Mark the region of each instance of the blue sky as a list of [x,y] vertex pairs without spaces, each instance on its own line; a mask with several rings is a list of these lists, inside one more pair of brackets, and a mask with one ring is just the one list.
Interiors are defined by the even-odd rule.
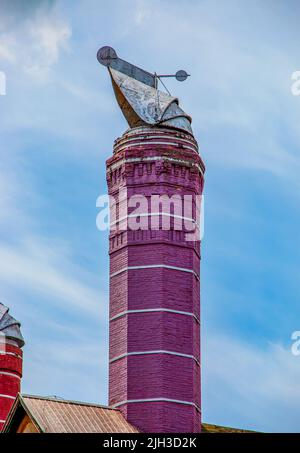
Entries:
[[127,126],[115,102],[107,73],[96,61],[96,51],[103,45],[112,45],[121,57],[149,70],[164,73],[185,69],[193,76],[181,84],[168,79],[168,88],[180,98],[182,107],[193,116],[193,129],[207,168],[205,191],[205,235],[202,246],[202,371],[203,419],[207,422],[267,431],[300,431],[300,357],[291,355],[291,333],[300,329],[299,231],[300,173],[299,145],[300,98],[291,94],[291,74],[300,69],[299,2],[278,0],[174,1],[116,0],[110,3],[93,0],[36,1],[0,0],[0,68],[7,76],[7,94],[0,99],[0,299],[22,323],[25,340],[23,392],[107,403],[108,313],[108,254],[107,233],[96,230],[96,197],[106,192],[105,161],[111,154],[113,140],[124,132]]

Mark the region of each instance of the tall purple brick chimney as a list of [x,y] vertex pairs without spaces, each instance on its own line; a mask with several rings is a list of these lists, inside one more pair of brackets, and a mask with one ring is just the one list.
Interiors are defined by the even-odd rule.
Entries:
[[[108,192],[115,200],[111,205],[111,228],[109,240],[110,270],[109,404],[123,412],[127,420],[144,432],[152,433],[201,432],[200,366],[200,239],[193,240],[187,233],[199,223],[196,214],[196,202],[203,190],[205,168],[198,152],[198,147],[190,126],[191,118],[180,109],[177,99],[157,90],[157,84],[148,80],[149,73],[143,74],[125,69],[107,47],[101,49],[100,62],[108,66],[117,100],[131,128],[115,141],[113,156],[107,160],[107,176]],[[181,201],[185,197],[193,202],[191,212],[180,210]],[[163,203],[166,199],[174,202],[171,206]],[[161,197],[158,206],[151,203]],[[146,202],[135,203],[142,197]]]

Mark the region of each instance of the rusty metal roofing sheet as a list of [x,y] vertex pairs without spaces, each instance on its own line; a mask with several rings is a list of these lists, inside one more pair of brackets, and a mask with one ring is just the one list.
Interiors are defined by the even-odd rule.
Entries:
[[47,398],[35,396],[21,395],[21,403],[39,429],[43,432],[54,433],[135,433],[139,431],[129,423],[126,420],[120,411],[104,406],[52,398]]

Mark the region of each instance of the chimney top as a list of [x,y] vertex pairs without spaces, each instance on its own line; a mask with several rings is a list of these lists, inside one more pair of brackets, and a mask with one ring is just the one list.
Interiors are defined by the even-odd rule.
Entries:
[[23,347],[25,343],[20,329],[21,325],[16,319],[9,315],[9,308],[0,302],[0,337],[4,335],[5,339],[17,344],[18,347],[21,348]]

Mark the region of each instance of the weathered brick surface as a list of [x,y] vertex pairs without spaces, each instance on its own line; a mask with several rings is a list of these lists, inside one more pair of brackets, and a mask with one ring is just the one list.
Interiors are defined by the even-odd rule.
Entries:
[[128,356],[123,359],[109,364],[109,404],[112,405],[116,404],[120,402],[128,399]]
[[[110,278],[110,318],[128,310],[170,309],[193,313],[198,320],[191,316],[161,311],[137,313],[130,313],[110,321],[110,360],[124,354],[146,351],[167,351],[194,356],[194,358],[162,353],[130,355],[111,362],[109,369],[109,401],[111,405],[122,403],[119,407],[130,422],[146,432],[198,432],[200,428],[200,338],[199,318],[200,314],[200,243],[186,241],[185,231],[176,231],[177,224],[171,218],[169,230],[112,230],[110,234],[110,272],[115,273],[132,266],[165,265],[188,269],[195,273],[166,268],[130,269]],[[120,204],[117,198],[120,188],[126,187],[128,196],[144,194],[149,200],[151,195],[198,195],[202,193],[203,181],[199,168],[205,170],[192,136],[165,129],[148,129],[146,134],[138,128],[116,142],[113,157],[107,161],[107,182],[110,195],[116,196],[117,210]],[[187,402],[192,405],[166,401],[126,403],[127,400],[149,399],[165,398]],[[156,144],[158,134],[163,144]],[[146,227],[152,225],[149,217]],[[162,226],[162,217],[157,225]],[[131,213],[132,209],[128,208],[127,213]],[[149,206],[143,212],[149,212]]]
[[183,433],[199,432],[199,414],[197,410],[190,406],[186,407],[181,405],[176,405],[166,402],[147,402],[143,403],[132,403],[123,408],[123,412],[128,420],[134,418],[136,426],[143,432]]
[[[177,270],[161,268],[151,268],[149,269],[134,269],[112,277],[110,281],[110,298],[111,302],[110,309],[110,316],[112,317],[128,309],[132,310],[152,308],[165,308],[174,309],[182,311],[193,312],[199,317],[199,304],[194,303],[194,297],[197,297],[199,302],[199,282],[193,274],[188,273]],[[123,290],[126,286],[126,291]]]
[[20,389],[20,379],[16,376],[18,375],[15,376],[0,374],[0,394],[3,395],[3,394],[11,396],[16,396]]
[[15,346],[8,344],[1,344],[0,353],[0,432],[4,424],[3,422],[6,418],[14,401],[11,397],[15,398],[20,390],[20,379],[22,376],[22,350]]
[[127,266],[136,266],[145,264],[145,254],[147,257],[147,264],[151,265],[159,263],[174,266],[178,266],[178,253],[180,253],[180,261],[181,267],[192,269],[198,273],[199,273],[200,263],[200,257],[196,254],[192,253],[189,247],[183,247],[179,248],[170,243],[163,243],[153,244],[153,241],[145,244],[141,243],[131,249],[129,254],[128,252],[128,248],[124,247],[118,250],[114,253],[114,257],[110,264],[110,270],[112,273],[117,272]]
[[21,376],[22,370],[22,358],[20,357],[4,353],[0,355],[0,370],[3,371],[9,371],[14,370],[12,371],[20,376]]
[[[199,331],[199,323],[193,317],[166,312],[149,312],[147,313],[134,313],[118,318],[111,322],[110,329],[111,336],[110,349],[110,357],[111,359],[127,352],[160,350],[170,350],[175,352],[193,355],[200,361],[200,351],[196,351],[193,339],[196,338]],[[128,332],[133,332],[136,334],[128,336]]]
[[[5,421],[8,414],[13,404],[14,400],[9,398],[3,398],[3,396],[0,400],[0,420],[3,420]],[[4,422],[2,421],[0,424],[1,429],[3,428]]]

